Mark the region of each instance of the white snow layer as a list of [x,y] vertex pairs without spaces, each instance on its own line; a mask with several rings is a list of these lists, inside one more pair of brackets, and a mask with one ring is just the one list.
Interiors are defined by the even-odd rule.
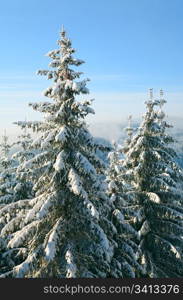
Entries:
[[120,223],[124,222],[124,217],[122,213],[121,214],[120,210],[116,209],[113,211],[113,213],[116,217],[117,219]]
[[42,219],[48,212],[50,207],[54,204],[54,200],[56,199],[54,195],[54,193],[50,195],[49,196],[47,199],[46,198],[43,204],[38,212],[36,216],[37,216],[38,219]]
[[66,271],[67,269],[66,278],[76,278],[76,271],[77,269],[75,264],[74,263],[73,254],[72,256],[71,250],[67,250],[66,255],[65,253],[65,258],[67,262]]
[[38,221],[35,221],[31,223],[26,226],[21,230],[17,231],[11,240],[9,241],[8,246],[10,248],[18,247],[19,246],[26,240],[27,240],[27,236],[34,233],[36,231],[37,227]]
[[100,241],[101,246],[103,249],[106,256],[107,261],[109,261],[109,263],[113,255],[113,247],[109,244],[109,240],[108,240],[106,235],[101,227],[97,224],[94,224],[93,222],[92,227],[93,229],[95,234],[97,234],[99,238],[99,243]]
[[13,270],[16,275],[16,278],[23,278],[25,274],[29,271],[31,266],[36,259],[37,255],[37,253],[35,252],[31,254],[30,254],[24,262],[14,268]]
[[41,144],[41,148],[45,148],[49,146],[50,146],[50,142],[53,141],[53,140],[55,136],[56,130],[54,130],[49,133],[48,134],[46,138],[42,140]]
[[159,196],[157,194],[150,192],[148,192],[147,195],[150,201],[157,203],[160,203],[161,202]]
[[68,175],[68,179],[70,184],[70,189],[75,195],[79,195],[83,197],[84,199],[88,199],[88,196],[85,190],[83,189],[82,184],[79,177],[76,172],[75,172],[73,168],[71,168]]
[[49,234],[49,238],[45,249],[46,259],[49,261],[53,260],[55,256],[56,252],[56,250],[58,239],[58,232],[60,228],[60,218],[56,223],[52,230],[50,236]]
[[88,200],[86,202],[87,210],[88,208],[90,212],[92,216],[92,217],[97,218],[95,219],[99,220],[99,214],[97,210],[92,203]]
[[66,126],[62,126],[61,130],[60,131],[55,137],[56,142],[60,142],[61,144],[65,144],[63,143],[67,140],[68,132],[67,127]]
[[58,155],[56,159],[56,161],[54,165],[53,166],[56,171],[60,171],[64,169],[65,167],[65,161],[64,163],[66,156],[66,154],[64,150],[62,150]]

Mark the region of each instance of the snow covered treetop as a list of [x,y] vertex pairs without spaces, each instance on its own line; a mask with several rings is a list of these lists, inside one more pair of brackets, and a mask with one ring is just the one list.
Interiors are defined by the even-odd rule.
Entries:
[[[84,61],[73,57],[75,50],[72,46],[71,39],[67,38],[65,30],[63,29],[60,34],[60,38],[58,41],[59,49],[53,50],[46,54],[53,60],[49,64],[50,70],[39,70],[37,74],[47,76],[48,79],[53,79],[54,83],[51,87],[47,88],[44,92],[44,96],[51,98],[60,103],[66,100],[72,99],[76,95],[90,93],[86,85],[86,84],[89,79],[85,79],[81,81],[75,81],[75,79],[79,78],[82,72],[77,72],[70,67],[73,65],[78,66],[84,63]],[[45,111],[45,105],[47,106],[47,102],[44,106],[41,103],[41,107],[37,107],[33,106],[33,108],[42,112]],[[52,106],[51,110],[54,108]]]
[[162,97],[164,97],[164,93],[162,89],[160,90],[159,95],[159,99],[154,99],[153,91],[152,87],[151,89],[149,89],[148,101],[145,102],[146,106],[150,109],[151,107],[151,111],[152,110],[154,106],[159,105],[161,108],[167,101]]
[[129,115],[128,120],[128,125],[125,129],[126,132],[129,138],[131,138],[131,137],[133,133],[133,129],[131,123],[132,119],[132,115]]
[[153,89],[150,89],[148,99],[145,103],[146,107],[146,112],[143,116],[143,121],[139,129],[141,133],[146,135],[153,136],[164,136],[166,135],[166,140],[167,138],[168,142],[173,142],[173,140],[170,136],[166,134],[165,133],[166,128],[168,128],[173,127],[167,123],[165,119],[165,113],[164,113],[162,108],[166,101],[164,98],[164,95],[163,90],[160,90],[160,94],[158,98],[155,99],[153,95]]
[[39,132],[37,131],[47,132],[55,128],[55,125],[59,127],[67,124],[68,126],[73,125],[76,121],[76,119],[80,119],[82,124],[83,120],[88,113],[94,114],[94,110],[90,106],[93,100],[84,100],[81,102],[77,101],[76,96],[82,94],[88,94],[89,91],[86,85],[89,79],[77,80],[83,72],[77,72],[72,69],[72,65],[76,67],[84,63],[84,61],[73,57],[75,50],[72,46],[71,40],[67,36],[65,30],[63,29],[60,34],[60,38],[58,41],[59,48],[51,51],[46,54],[52,59],[49,64],[50,70],[39,70],[37,74],[47,76],[47,79],[53,79],[52,85],[47,88],[43,93],[45,97],[51,98],[51,102],[46,101],[42,102],[30,103],[28,104],[35,110],[44,113],[44,122],[15,122],[22,128],[30,128],[34,131]]
[[84,61],[73,57],[73,52],[74,54],[76,50],[72,47],[71,39],[67,38],[66,33],[64,29],[63,28],[60,34],[60,38],[58,41],[59,49],[54,50],[50,51],[45,56],[49,56],[52,60],[48,67],[50,67],[54,69],[54,71],[40,70],[38,72],[39,75],[45,75],[50,79],[54,78],[57,83],[58,78],[61,81],[68,80],[67,85],[69,85],[69,82],[74,79],[79,77],[82,73],[83,72],[76,72],[69,68],[69,65],[73,65],[78,66],[84,63]]

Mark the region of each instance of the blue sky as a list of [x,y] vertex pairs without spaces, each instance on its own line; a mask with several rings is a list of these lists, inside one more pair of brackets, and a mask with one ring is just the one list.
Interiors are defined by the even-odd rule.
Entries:
[[153,87],[157,95],[159,88],[165,89],[168,102],[166,107],[167,113],[170,117],[174,116],[182,118],[183,104],[183,41],[182,37],[183,23],[183,0],[177,0],[88,0],[38,0],[25,1],[21,0],[7,0],[1,2],[0,17],[0,35],[1,39],[0,60],[0,129],[6,127],[9,134],[16,130],[12,122],[26,118],[38,118],[39,116],[27,107],[27,103],[42,100],[42,90],[51,83],[35,75],[37,69],[46,68],[50,60],[44,54],[57,47],[56,42],[61,25],[64,24],[69,36],[73,42],[73,46],[77,49],[77,57],[85,60],[86,64],[80,67],[91,80],[89,86],[92,98],[95,97],[94,107],[97,114],[91,118],[91,122],[114,121],[126,120],[128,114],[133,114],[135,119],[140,117],[144,109],[144,101],[146,97],[148,88]]

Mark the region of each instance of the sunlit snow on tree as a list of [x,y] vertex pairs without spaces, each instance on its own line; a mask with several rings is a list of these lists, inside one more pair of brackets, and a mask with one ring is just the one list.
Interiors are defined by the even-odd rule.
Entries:
[[95,153],[98,149],[107,151],[111,149],[97,142],[90,134],[84,121],[85,116],[95,111],[91,108],[91,100],[86,100],[82,102],[76,101],[76,95],[85,94],[89,92],[86,86],[88,79],[79,81],[79,77],[83,73],[74,71],[70,66],[80,66],[84,61],[72,57],[75,51],[63,28],[61,34],[61,39],[57,41],[60,49],[51,51],[47,54],[52,60],[50,64],[50,70],[40,70],[37,74],[44,75],[49,79],[53,79],[53,83],[43,94],[52,101],[30,104],[35,110],[44,114],[44,120],[39,122],[16,122],[23,128],[27,127],[42,134],[31,144],[36,148],[41,150],[38,154],[23,163],[22,170],[30,171],[34,184],[35,198],[31,200],[27,199],[5,206],[0,210],[1,226],[1,238],[6,239],[6,245],[2,246],[3,250],[3,257],[6,262],[1,269],[1,277],[105,277],[110,276],[110,264],[116,244],[113,240],[115,229],[109,217],[110,213],[110,207],[105,194],[105,186],[100,179],[105,167],[105,162]]
[[166,129],[170,127],[164,119],[165,115],[162,110],[162,107],[165,102],[162,91],[160,93],[160,100],[153,99],[152,90],[150,92],[150,98],[146,103],[147,110],[142,123],[137,133],[133,138],[129,146],[123,166],[127,169],[125,177],[127,182],[133,187],[132,194],[134,197],[134,209],[141,215],[140,219],[134,219],[134,228],[138,233],[140,240],[139,246],[142,253],[141,263],[146,270],[146,277],[181,277],[183,274],[183,264],[182,251],[183,247],[182,234],[183,227],[182,226],[183,215],[181,182],[183,177],[182,171],[175,161],[176,153],[170,146],[174,139],[168,134]]

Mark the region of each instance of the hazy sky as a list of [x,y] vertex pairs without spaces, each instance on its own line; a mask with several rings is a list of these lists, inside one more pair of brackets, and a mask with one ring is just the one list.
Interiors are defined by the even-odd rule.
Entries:
[[0,129],[7,128],[8,135],[16,132],[16,126],[12,125],[12,121],[39,118],[38,114],[32,113],[32,109],[27,107],[27,102],[43,100],[42,91],[51,84],[45,78],[36,77],[36,70],[47,67],[49,59],[43,55],[50,50],[57,48],[58,33],[63,23],[73,43],[73,47],[77,49],[76,56],[87,62],[79,68],[92,80],[89,84],[91,98],[95,98],[94,107],[97,113],[88,120],[92,123],[105,121],[118,122],[125,120],[130,113],[136,118],[140,117],[144,110],[144,102],[149,88],[153,87],[157,96],[160,88],[164,88],[167,101],[166,111],[169,116],[183,118],[183,40],[182,36],[183,24],[183,0],[177,0],[68,0],[33,0],[29,1],[21,0],[1,1],[0,18],[0,36],[1,40],[0,55]]

